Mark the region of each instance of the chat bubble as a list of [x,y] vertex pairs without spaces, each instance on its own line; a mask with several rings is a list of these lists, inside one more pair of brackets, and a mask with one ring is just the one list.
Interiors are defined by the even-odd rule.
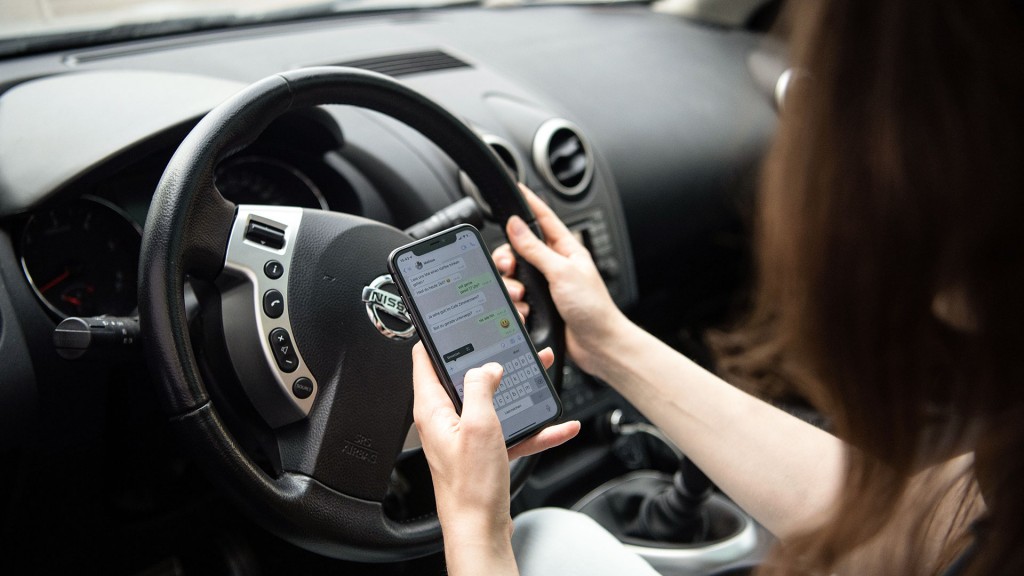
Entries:
[[443,320],[432,324],[430,328],[431,332],[436,333],[456,325],[475,316],[483,313],[483,306],[479,306],[472,309],[463,311],[450,316]]
[[443,306],[427,314],[427,320],[431,322],[441,320],[452,314],[458,314],[461,310],[472,307],[481,307],[486,301],[486,296],[479,292],[471,296],[455,302]]
[[434,280],[424,284],[418,288],[414,288],[414,296],[421,296],[442,287],[449,286],[453,283],[457,283],[462,277],[462,274],[457,273],[447,277]]
[[415,289],[427,284],[431,279],[447,273],[449,275],[456,272],[461,272],[466,266],[463,257],[457,257],[443,263],[434,268],[429,269],[419,274],[414,275],[410,277],[410,285]]
[[516,330],[515,324],[509,316],[507,308],[500,308],[491,311],[477,318],[478,324],[482,326],[489,323],[494,325],[501,335],[506,336],[513,334]]
[[457,288],[459,295],[464,295],[478,290],[482,287],[491,284],[493,281],[493,275],[486,273],[468,279],[458,284]]
[[497,319],[499,315],[504,315],[505,311],[502,309],[496,309],[482,316],[477,319],[478,324],[482,325],[490,321]]

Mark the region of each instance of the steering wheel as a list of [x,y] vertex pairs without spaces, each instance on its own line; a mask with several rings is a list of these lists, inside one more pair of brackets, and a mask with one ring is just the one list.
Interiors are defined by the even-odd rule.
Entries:
[[[397,81],[375,73],[332,66],[289,71],[257,82],[215,108],[198,123],[173,155],[158,185],[146,224],[141,248],[139,301],[147,358],[158,383],[160,397],[173,429],[214,481],[257,522],[290,542],[325,556],[362,561],[393,561],[425,555],[441,549],[441,532],[436,513],[404,521],[390,518],[383,507],[389,479],[412,424],[411,327],[401,319],[402,307],[385,272],[389,251],[412,240],[410,236],[389,225],[352,215],[299,208],[235,205],[224,199],[214,184],[217,164],[254,141],[275,118],[295,109],[331,104],[353,105],[386,114],[423,133],[474,180],[499,223],[518,214],[539,233],[532,213],[501,163],[474,133],[442,107]],[[247,454],[227,427],[208,391],[190,335],[183,292],[187,278],[206,280],[217,286],[224,338],[230,361],[249,400],[270,429],[280,457],[280,472],[268,473]],[[563,330],[541,274],[521,261],[518,274],[531,293],[531,333],[538,348],[550,345],[561,358]],[[522,487],[534,460],[525,458],[512,465],[512,490]],[[561,371],[557,365],[550,373],[557,383]]]

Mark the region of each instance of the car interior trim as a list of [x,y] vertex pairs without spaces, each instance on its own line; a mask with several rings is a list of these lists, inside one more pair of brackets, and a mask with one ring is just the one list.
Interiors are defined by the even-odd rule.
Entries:
[[[584,194],[592,182],[594,171],[594,156],[590,145],[578,126],[563,118],[553,118],[543,123],[538,129],[535,135],[533,145],[533,158],[535,166],[548,185],[558,193],[569,198],[577,198]],[[552,153],[563,153],[551,149],[554,137],[559,131],[567,131],[573,134],[582,147],[584,165],[582,174],[577,182],[567,186],[555,172],[552,160]]]
[[[222,320],[227,347],[240,382],[257,410],[270,426],[276,428],[306,417],[317,397],[317,381],[303,360],[288,313],[288,283],[295,243],[302,217],[302,208],[239,205],[226,254],[223,273],[217,282],[221,290]],[[246,238],[246,230],[250,222],[264,223],[284,231],[284,244],[279,250],[259,245]],[[295,367],[288,371],[280,365],[280,354],[276,355],[269,340],[272,334],[287,334],[290,349],[283,354],[294,354]],[[272,289],[281,295],[283,309],[277,317],[269,316],[263,298]],[[304,378],[312,385],[312,391],[304,397],[298,397],[292,387]],[[268,277],[265,268],[269,260],[278,262],[284,270],[275,278]]]

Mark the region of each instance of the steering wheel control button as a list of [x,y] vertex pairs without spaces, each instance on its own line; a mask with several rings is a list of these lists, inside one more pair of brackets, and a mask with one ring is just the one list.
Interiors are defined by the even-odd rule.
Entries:
[[303,377],[299,377],[293,384],[292,391],[295,396],[300,399],[306,399],[313,393],[313,383],[309,378]]
[[279,368],[284,372],[290,373],[296,370],[298,366],[298,358],[294,350],[294,347],[289,334],[284,328],[276,328],[270,332],[269,339],[274,356]]
[[284,274],[284,268],[282,264],[274,259],[266,262],[263,269],[266,277],[273,280],[279,279]]
[[245,239],[251,242],[274,249],[280,249],[284,247],[285,243],[285,235],[284,231],[269,225],[256,221],[250,220],[247,225],[245,235]]
[[284,298],[280,291],[274,289],[266,291],[263,297],[263,309],[266,315],[271,318],[278,318],[284,313]]

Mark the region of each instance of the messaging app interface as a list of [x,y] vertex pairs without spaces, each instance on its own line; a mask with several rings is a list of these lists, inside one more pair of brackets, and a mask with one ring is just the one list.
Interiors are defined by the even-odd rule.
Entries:
[[446,369],[462,399],[465,374],[468,370],[490,362],[498,362],[504,366],[502,381],[493,401],[506,438],[550,417],[557,409],[556,403],[545,381],[541,366],[535,361],[526,338],[515,321],[515,312],[506,302],[499,279],[495,278],[490,268],[487,252],[473,233],[466,231],[458,234],[454,243],[421,255],[407,252],[399,256],[397,263],[432,339],[442,357]]

